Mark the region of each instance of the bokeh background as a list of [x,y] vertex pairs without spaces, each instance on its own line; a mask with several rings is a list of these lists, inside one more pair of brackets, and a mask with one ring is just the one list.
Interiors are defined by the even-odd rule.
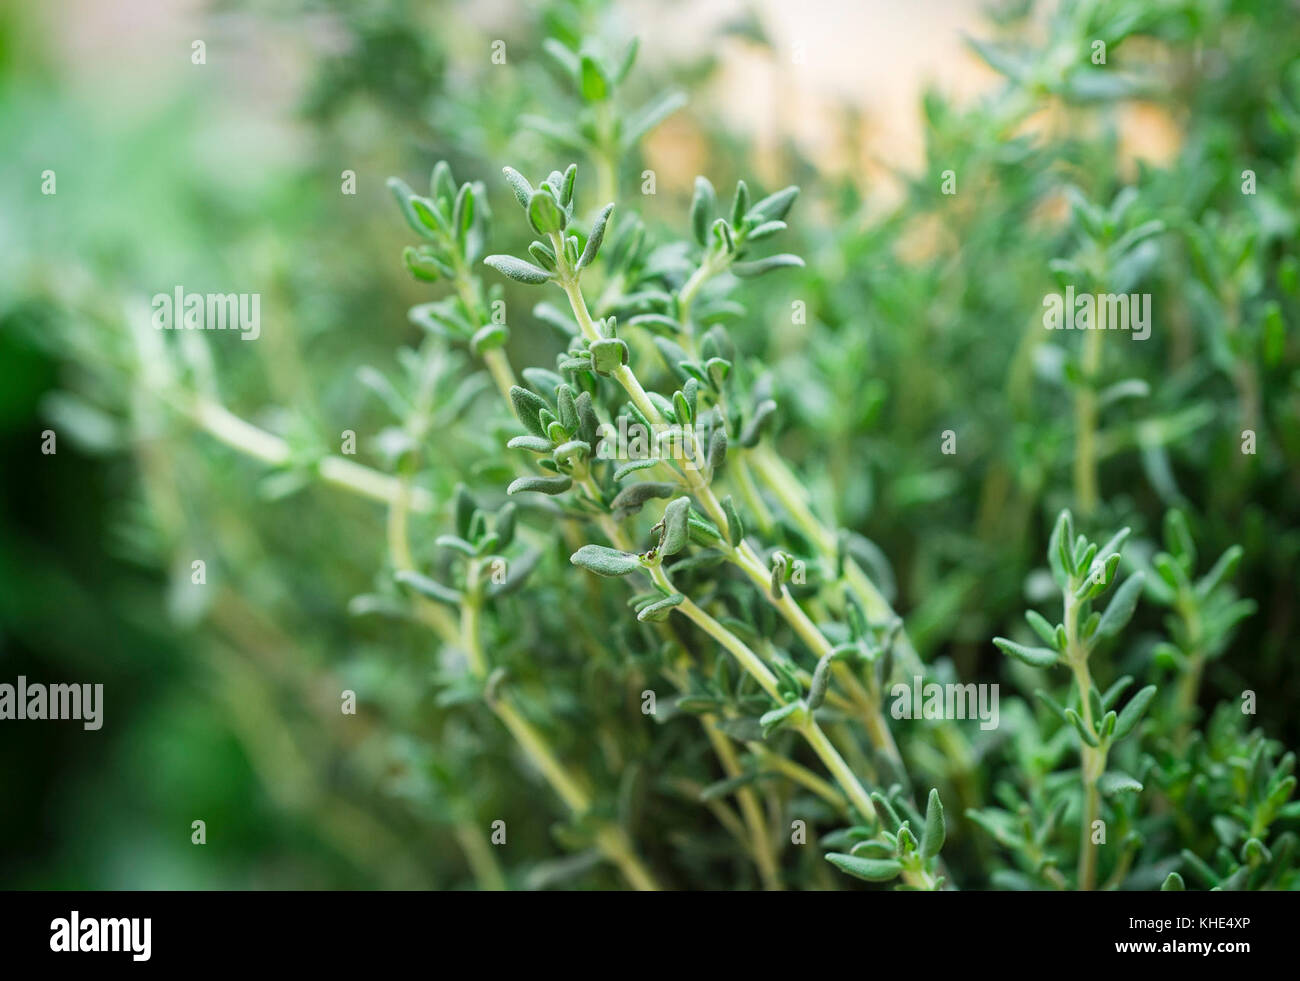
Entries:
[[[376,414],[354,377],[418,335],[405,310],[428,296],[399,263],[408,236],[383,185],[391,173],[416,183],[437,158],[492,186],[502,161],[555,159],[555,150],[517,125],[521,114],[565,105],[539,54],[541,39],[589,29],[613,40],[644,39],[635,88],[645,99],[673,85],[691,96],[623,170],[627,187],[646,166],[659,177],[649,216],[681,228],[695,174],[807,188],[799,213],[806,277],[764,287],[773,310],[810,294],[815,320],[839,346],[808,358],[769,321],[758,336],[807,389],[792,414],[825,444],[786,446],[792,459],[833,457],[812,488],[893,558],[899,604],[924,655],[950,659],[965,676],[997,680],[1002,662],[987,640],[1022,609],[1051,511],[1066,500],[1053,481],[1068,465],[1068,414],[1026,394],[1037,376],[1025,348],[1069,209],[1015,172],[1011,138],[965,110],[998,93],[1003,81],[965,41],[1013,29],[1032,35],[1046,15],[1023,4],[850,2],[466,3],[383,0],[281,3],[56,0],[0,7],[0,677],[101,683],[108,694],[104,729],[90,734],[71,723],[0,724],[0,887],[23,888],[451,887],[469,882],[459,854],[427,814],[449,806],[392,761],[429,752],[409,724],[427,705],[419,640],[394,652],[384,632],[347,614],[347,599],[371,587],[383,562],[382,518],[366,503],[267,476],[140,401],[140,360],[128,323],[158,290],[261,292],[263,340],[210,346],[225,401],[307,451],[343,425],[366,432]],[[1296,745],[1294,660],[1300,399],[1293,332],[1271,341],[1265,308],[1278,282],[1233,281],[1242,330],[1278,346],[1256,377],[1253,404],[1212,324],[1227,290],[1188,284],[1186,260],[1158,282],[1183,325],[1150,374],[1174,367],[1172,388],[1121,432],[1102,482],[1120,518],[1190,501],[1210,556],[1238,539],[1247,545],[1243,590],[1261,604],[1207,695],[1261,688],[1261,725]],[[1188,214],[1216,212],[1247,164],[1272,177],[1242,246],[1275,262],[1296,247],[1297,12],[1293,4],[1141,4],[1178,55],[1140,46],[1133,62],[1169,83],[1164,98],[1130,99],[1078,119],[1049,108],[1034,123],[1062,141],[1062,170],[1141,182],[1151,168],[1178,168]],[[1244,469],[1232,460],[1234,419],[1248,408],[1273,449]],[[919,451],[955,418],[979,463],[937,464]],[[541,331],[514,330],[510,349],[518,364],[550,362],[555,344]],[[382,701],[385,711],[344,728],[336,701],[345,686]],[[955,221],[936,208],[938,173],[952,159],[965,189]],[[187,589],[192,555],[210,556],[208,589]],[[1203,63],[1179,61],[1204,35],[1222,42]],[[189,844],[193,819],[208,822],[208,846]],[[58,454],[40,456],[41,432],[58,431]],[[357,195],[339,194],[341,171],[357,172]],[[489,63],[494,39],[506,40],[508,65]],[[57,173],[57,195],[39,193],[44,170]],[[206,65],[191,64],[193,40],[205,41]]]

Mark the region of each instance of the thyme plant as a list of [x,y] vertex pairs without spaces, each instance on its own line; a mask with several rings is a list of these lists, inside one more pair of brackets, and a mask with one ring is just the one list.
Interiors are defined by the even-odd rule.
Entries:
[[[1295,338],[1285,328],[1300,315],[1295,164],[1300,118],[1297,20],[1272,6],[1184,0],[1131,11],[1103,0],[1066,0],[1033,24],[1011,4],[973,47],[1001,79],[985,98],[923,97],[924,160],[885,206],[865,156],[840,173],[782,141],[775,165],[674,83],[702,92],[712,64],[642,66],[636,41],[608,36],[605,2],[547,0],[502,29],[509,59],[476,69],[443,37],[393,10],[374,18],[331,3],[350,42],[322,68],[305,111],[320,145],[261,199],[229,206],[229,226],[196,228],[188,250],[234,279],[277,282],[277,327],[236,355],[201,332],[159,333],[139,311],[138,282],[102,259],[106,231],[64,222],[56,248],[25,255],[31,288],[0,293],[3,343],[42,354],[65,381],[45,406],[53,427],[112,462],[113,544],[168,612],[177,650],[191,651],[284,820],[318,832],[320,852],[347,858],[347,882],[497,888],[1030,889],[1297,889],[1292,656],[1299,454]],[[1043,330],[1043,295],[1149,291],[1156,313],[1148,339]],[[364,184],[382,173],[408,228],[358,195],[301,216],[297,204],[351,153]],[[673,114],[710,175],[645,183],[653,128]],[[1163,161],[1129,161],[1124,121],[1136,110],[1168,116],[1178,136]],[[386,137],[361,149],[347,127],[363,97]],[[135,243],[132,269],[177,268],[152,239]],[[784,62],[783,41],[747,24],[754,57]],[[952,711],[978,692],[1003,695],[996,718]],[[156,622],[160,609],[118,596],[123,623]],[[293,244],[266,261],[255,214]],[[173,213],[213,192],[187,180],[171,188]],[[9,607],[42,609],[40,592],[20,581]],[[153,204],[151,171],[121,193]],[[208,562],[210,588],[188,581],[196,557]],[[458,40],[482,29],[447,12]],[[337,712],[337,692],[356,696],[358,715]],[[846,121],[844,146],[867,145]],[[1262,193],[1242,191],[1247,166]]]

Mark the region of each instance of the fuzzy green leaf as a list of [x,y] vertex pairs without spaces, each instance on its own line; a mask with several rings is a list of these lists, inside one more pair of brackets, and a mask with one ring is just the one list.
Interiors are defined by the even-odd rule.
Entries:
[[591,544],[582,547],[570,557],[570,562],[574,565],[588,570],[602,576],[611,577],[624,576],[642,567],[638,555],[602,546]]
[[1117,635],[1131,619],[1136,608],[1137,602],[1143,588],[1144,573],[1138,572],[1127,579],[1116,591],[1102,616],[1096,632],[1100,636],[1109,637]]
[[800,187],[792,185],[765,197],[753,205],[746,216],[753,224],[783,220],[800,192]]
[[539,189],[530,197],[527,210],[530,223],[539,234],[548,235],[563,231],[566,225],[566,215],[550,191],[545,187]]
[[608,221],[614,209],[614,204],[610,203],[605,206],[595,220],[583,251],[577,264],[577,269],[583,269],[592,263],[596,258],[602,245]]
[[1140,792],[1143,788],[1143,784],[1127,774],[1120,771],[1108,771],[1101,776],[1098,781],[1098,787],[1104,796],[1108,797],[1125,792]]
[[1034,667],[1042,668],[1049,667],[1056,663],[1058,659],[1058,652],[1047,648],[1025,646],[1004,638],[998,637],[993,641],[996,646],[1006,654]]
[[670,556],[680,551],[686,545],[689,535],[688,520],[691,498],[684,496],[676,499],[667,505],[663,514],[664,531],[659,551],[661,556]]
[[643,481],[625,486],[610,503],[611,510],[635,513],[648,501],[653,498],[666,498],[672,496],[678,489],[678,484],[674,482]]
[[463,599],[463,594],[432,579],[410,570],[399,570],[394,577],[397,582],[429,598],[454,606],[459,606]]
[[923,859],[929,859],[939,853],[946,839],[946,824],[942,805],[937,789],[931,789],[928,799],[923,833],[920,845],[920,852]]
[[712,184],[703,176],[696,177],[690,215],[693,234],[698,244],[707,247],[709,227],[716,210],[716,195]]
[[503,168],[503,173],[517,201],[522,208],[527,209],[533,193],[533,188],[526,178],[516,170],[508,166]]
[[530,390],[514,385],[510,390],[510,397],[517,418],[534,437],[546,438],[546,432],[540,421],[540,413],[548,408],[547,403],[539,396]]
[[1133,730],[1140,720],[1147,707],[1157,692],[1157,686],[1149,685],[1138,691],[1119,714],[1115,727],[1114,736],[1116,740],[1124,738]]
[[535,476],[523,476],[514,480],[507,488],[507,494],[512,495],[525,492],[535,492],[550,495],[556,495],[567,491],[572,485],[572,478],[568,476],[545,477]]
[[803,259],[793,254],[783,253],[751,261],[734,263],[731,267],[731,271],[737,276],[743,278],[753,278],[783,268],[802,268],[805,264]]
[[505,255],[492,255],[484,258],[483,262],[510,279],[530,285],[540,285],[550,280],[553,274],[540,267],[513,256]]
[[665,620],[670,616],[673,609],[685,600],[685,595],[678,593],[671,595],[642,608],[637,614],[637,620],[644,622],[656,622]]
[[902,871],[902,864],[894,859],[875,859],[840,853],[829,853],[824,857],[839,870],[857,878],[874,882],[885,882],[896,878]]
[[1066,709],[1065,714],[1067,719],[1076,730],[1084,742],[1089,746],[1094,748],[1099,746],[1099,742],[1095,734],[1082,719],[1073,709]]
[[764,739],[786,725],[798,721],[805,708],[801,701],[792,701],[762,715],[759,722],[763,729]]

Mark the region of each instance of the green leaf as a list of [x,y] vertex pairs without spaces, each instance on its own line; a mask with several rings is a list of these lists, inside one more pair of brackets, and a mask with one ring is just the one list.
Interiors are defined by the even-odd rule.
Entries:
[[[390,177],[387,182],[387,186],[397,202],[411,229],[426,239],[435,240],[449,228],[443,218],[435,213],[427,199],[420,199],[405,182],[395,177]],[[415,201],[423,201],[421,210],[417,211]]]
[[774,732],[786,725],[798,721],[806,708],[801,701],[791,701],[784,705],[767,712],[760,717],[759,722],[763,729],[763,735],[766,739]]
[[530,435],[512,437],[507,444],[508,449],[521,448],[533,452],[548,453],[553,449],[554,445],[548,438]]
[[572,485],[572,478],[568,476],[545,477],[535,476],[524,476],[516,479],[507,487],[507,494],[512,495],[524,492],[535,492],[550,495],[556,495],[567,491]]
[[1132,617],[1139,597],[1143,589],[1144,573],[1138,572],[1131,576],[1119,587],[1102,615],[1097,630],[1098,636],[1110,637],[1116,635],[1125,627]]
[[579,56],[555,38],[547,37],[542,43],[543,50],[550,58],[559,71],[575,82],[578,78],[580,67]]
[[760,241],[764,239],[787,229],[787,224],[782,221],[769,221],[758,225],[750,230],[746,237],[747,242],[753,242]]
[[469,542],[459,536],[445,534],[437,536],[434,542],[435,546],[459,552],[471,558],[476,557],[477,551]]
[[1068,721],[1066,709],[1049,694],[1045,691],[1041,689],[1037,689],[1034,693],[1036,697],[1063,721]]
[[522,208],[527,209],[531,198],[534,192],[532,186],[522,174],[508,166],[503,168],[503,173],[517,201]]
[[784,552],[778,551],[772,555],[772,565],[770,577],[770,592],[773,599],[778,602],[782,601],[783,588],[787,571],[787,562]]
[[1106,691],[1101,697],[1100,701],[1103,709],[1108,710],[1112,707],[1118,698],[1133,682],[1132,676],[1125,675],[1115,681]]
[[937,789],[931,789],[928,800],[927,805],[924,829],[920,846],[920,852],[923,859],[929,859],[939,853],[946,839],[946,825],[943,809]]
[[583,251],[577,265],[577,269],[583,269],[592,263],[597,256],[602,244],[607,224],[614,208],[614,204],[610,203],[605,206],[595,220]]
[[609,93],[609,82],[603,69],[597,61],[585,53],[581,56],[580,67],[580,91],[584,100],[590,102],[600,102],[605,100]]
[[1024,616],[1029,624],[1044,642],[1055,647],[1057,638],[1055,628],[1044,618],[1034,610],[1027,610]]
[[1183,878],[1177,872],[1170,872],[1164,881],[1161,887],[1161,891],[1185,891],[1185,885]]
[[716,211],[716,194],[711,183],[704,176],[696,176],[690,214],[693,234],[698,244],[702,246],[708,246],[709,227]]
[[637,620],[644,622],[656,622],[665,620],[670,616],[673,609],[685,600],[685,595],[678,593],[674,594],[642,608],[637,614]]
[[648,131],[687,103],[686,95],[679,91],[670,91],[642,107],[627,120],[622,128],[621,135],[622,146],[626,149],[633,147]]
[[568,221],[565,213],[549,190],[541,187],[530,197],[527,210],[530,223],[539,234],[549,235],[563,231]]
[[588,570],[602,576],[613,577],[626,575],[642,567],[638,555],[598,545],[590,544],[582,547],[570,557],[570,562],[574,565]]
[[783,268],[800,268],[805,265],[804,260],[798,256],[792,254],[782,253],[752,261],[733,263],[730,268],[735,275],[742,278],[753,278]]
[[1095,748],[1099,746],[1099,742],[1096,736],[1073,709],[1066,709],[1065,714],[1067,719],[1076,730],[1084,742],[1089,746]]
[[600,436],[599,420],[593,407],[591,393],[583,391],[574,402],[578,418],[578,433],[581,439],[595,448]]
[[517,518],[518,509],[513,502],[506,502],[497,513],[494,529],[498,537],[498,547],[502,549],[508,548],[513,541]]
[[1098,787],[1104,795],[1108,797],[1125,792],[1140,792],[1143,788],[1143,784],[1127,774],[1120,771],[1109,771],[1101,775],[1098,781]]
[[432,579],[411,570],[399,570],[394,577],[397,582],[429,598],[454,606],[459,606],[463,599],[463,594]]
[[993,641],[996,646],[1006,654],[1034,667],[1043,668],[1053,666],[1058,661],[1058,652],[1054,650],[1040,647],[1028,647],[1004,638],[998,637]]
[[732,228],[728,221],[723,218],[717,218],[712,225],[712,233],[728,255],[736,252],[736,245]]
[[1164,537],[1167,550],[1177,558],[1186,573],[1190,573],[1196,567],[1196,548],[1189,529],[1186,518],[1182,511],[1175,508],[1168,511],[1165,516],[1164,527]]
[[509,255],[492,255],[483,259],[484,263],[511,279],[525,284],[534,285],[542,284],[552,279],[552,274],[546,270],[523,260]]
[[403,262],[410,274],[421,281],[430,282],[435,282],[444,275],[445,264],[431,256],[425,254],[410,245],[403,249]]
[[508,563],[505,580],[501,582],[489,582],[486,588],[487,595],[495,599],[506,596],[518,590],[524,583],[538,563],[542,555],[541,550],[534,548],[529,548],[524,554]]
[[739,438],[740,445],[749,449],[757,444],[769,420],[777,408],[777,403],[771,399],[765,399],[757,405],[742,428]]
[[726,458],[728,441],[725,427],[720,424],[715,426],[711,434],[707,454],[707,465],[710,472],[714,472],[722,466]]
[[769,222],[777,222],[784,219],[794,202],[800,191],[800,187],[791,185],[770,195],[757,202],[749,211],[746,217],[751,223],[758,225]]
[[809,709],[814,711],[820,708],[824,701],[828,690],[831,676],[831,666],[836,655],[834,651],[821,657],[815,668],[810,682],[807,703]]
[[[886,841],[878,840],[858,841],[851,849],[850,854],[857,857],[880,859],[892,859],[896,852],[896,846]],[[823,838],[823,846],[827,843]]]
[[588,348],[592,356],[592,367],[598,374],[610,374],[629,361],[629,351],[627,343],[617,338],[605,338],[599,340],[591,341]]
[[462,185],[455,199],[453,210],[452,227],[459,245],[463,247],[469,230],[473,223],[476,202],[472,186],[467,183]]
[[743,179],[738,181],[733,201],[730,225],[739,229],[749,208],[749,193],[747,185]]
[[1206,599],[1220,584],[1233,576],[1243,556],[1244,552],[1240,545],[1234,545],[1223,553],[1209,572],[1196,583],[1195,590],[1200,599]]
[[611,510],[635,513],[648,501],[653,498],[668,498],[677,492],[679,484],[673,482],[643,481],[625,486],[610,503]]
[[842,872],[860,879],[875,882],[889,881],[897,877],[902,871],[902,863],[893,859],[875,859],[840,853],[828,853],[824,858]]
[[613,478],[615,482],[621,482],[627,477],[636,472],[643,469],[648,469],[656,466],[661,462],[657,459],[647,459],[643,460],[637,460],[621,465],[614,471]]
[[430,195],[434,200],[450,204],[457,195],[457,190],[449,163],[445,160],[441,160],[436,163],[431,172],[429,185],[430,189]]
[[471,348],[475,354],[482,354],[488,351],[501,348],[505,345],[509,337],[509,330],[505,325],[492,323],[488,323],[475,332],[471,339]]
[[1120,713],[1117,720],[1114,733],[1114,740],[1122,739],[1132,731],[1140,720],[1147,707],[1157,692],[1157,686],[1149,685],[1137,692]]
[[1063,510],[1058,516],[1048,543],[1048,560],[1053,578],[1061,589],[1065,589],[1072,574],[1072,557],[1068,556],[1072,531],[1070,514],[1068,510]]
[[556,447],[553,455],[556,462],[566,468],[573,468],[575,459],[581,461],[591,457],[591,445],[583,440],[570,440]]
[[728,540],[731,545],[738,546],[744,537],[744,527],[731,496],[727,495],[722,502],[723,511],[728,525]]
[[684,496],[676,499],[666,506],[663,517],[664,530],[659,551],[661,556],[666,557],[677,553],[686,545],[689,535],[688,520],[691,498]]
[[539,240],[535,240],[527,246],[529,253],[543,269],[553,273],[557,271],[558,267],[557,258],[553,249],[545,243]]
[[510,397],[517,418],[534,437],[546,438],[546,433],[540,421],[540,413],[548,408],[547,403],[540,396],[529,390],[516,385],[510,389]]

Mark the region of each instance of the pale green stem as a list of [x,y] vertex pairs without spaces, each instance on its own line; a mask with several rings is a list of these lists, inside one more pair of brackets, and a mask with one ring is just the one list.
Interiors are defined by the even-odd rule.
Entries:
[[768,768],[783,775],[821,798],[838,811],[846,811],[846,802],[844,796],[829,783],[799,763],[771,751],[761,743],[751,742],[746,745]]
[[471,868],[480,889],[487,891],[505,891],[508,886],[492,847],[483,831],[469,820],[455,824],[454,832]]
[[[788,700],[781,692],[776,678],[759,657],[738,637],[704,611],[689,598],[685,598],[673,609],[688,618],[726,648],[777,704],[786,704]],[[865,819],[872,820],[875,816],[875,810],[868,794],[809,712],[797,728],[834,777],[850,800]],[[657,566],[649,570],[656,584],[671,593],[677,592],[661,568]]]
[[[292,463],[292,453],[286,441],[247,422],[216,402],[201,398],[194,398],[181,405],[181,410],[200,427],[226,445],[272,466],[284,466]],[[400,480],[341,457],[330,455],[319,459],[316,469],[324,482],[368,499],[391,505],[401,492]],[[410,508],[424,514],[434,509],[433,496],[421,488],[411,488]]]
[[[1106,755],[1104,747],[1091,747],[1080,738],[1081,772],[1084,801],[1080,835],[1080,851],[1077,874],[1077,889],[1088,892],[1095,888],[1097,871],[1097,846],[1092,843],[1092,829],[1100,814],[1100,798],[1098,781],[1105,767]],[[1095,732],[1095,724],[1089,696],[1092,686],[1087,660],[1088,652],[1080,640],[1078,630],[1079,606],[1073,595],[1076,584],[1072,580],[1065,591],[1063,617],[1067,640],[1066,655],[1067,661],[1074,675],[1080,696],[1082,724],[1091,732]]]
[[1096,449],[1096,432],[1098,417],[1097,397],[1095,387],[1101,356],[1102,333],[1098,330],[1085,331],[1081,386],[1076,396],[1075,412],[1076,426],[1076,443],[1074,463],[1075,494],[1080,512],[1086,516],[1094,511],[1098,502],[1098,491]]

